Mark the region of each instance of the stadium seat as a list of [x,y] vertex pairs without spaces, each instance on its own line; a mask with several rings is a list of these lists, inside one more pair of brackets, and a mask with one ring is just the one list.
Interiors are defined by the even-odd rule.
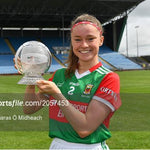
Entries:
[[3,38],[0,38],[0,54],[12,54],[12,53],[7,44],[6,43]]
[[34,40],[38,40],[37,39],[33,37],[34,38],[30,37],[28,38],[26,37],[12,37],[8,38],[11,44],[15,50],[16,52],[18,48],[24,43],[28,41]]
[[135,63],[121,54],[117,52],[115,52],[110,49],[106,46],[102,46],[99,52],[99,56],[104,59],[104,60],[108,62],[119,70],[128,70],[132,69],[130,70],[134,69],[132,70],[137,69],[141,69],[143,68],[139,65]]
[[[34,38],[28,38],[10,37],[12,38],[8,38],[8,39],[16,51],[24,42],[25,42],[33,40],[38,40],[45,44],[48,47],[52,54],[52,62],[51,66],[48,71],[49,72],[53,72],[57,70],[58,69],[62,68],[68,56],[69,44],[66,42],[64,46],[61,38],[45,38],[37,39],[33,37]],[[111,70],[124,70],[137,69],[141,69],[143,68],[139,65],[130,60],[124,56],[118,53],[113,51],[105,45],[104,44],[101,48],[100,46],[99,56],[99,60],[102,62],[103,66]],[[0,55],[0,74],[10,74],[17,73],[17,71],[14,67],[14,65],[13,61],[14,55]],[[3,39],[1,37],[0,43],[5,43],[5,51],[8,52],[8,48],[7,45]],[[0,48],[0,52],[5,52],[3,51]]]

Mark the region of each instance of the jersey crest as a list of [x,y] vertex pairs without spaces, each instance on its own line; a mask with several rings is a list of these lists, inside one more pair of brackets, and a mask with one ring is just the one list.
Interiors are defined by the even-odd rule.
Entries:
[[87,95],[90,94],[93,87],[93,85],[91,84],[87,84],[83,93]]

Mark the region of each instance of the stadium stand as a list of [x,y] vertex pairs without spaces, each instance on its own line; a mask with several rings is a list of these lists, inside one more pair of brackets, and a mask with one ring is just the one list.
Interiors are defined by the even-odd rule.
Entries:
[[150,56],[143,56],[133,59],[135,60],[140,64],[142,65],[144,69],[148,69],[149,71],[150,67]]
[[41,38],[41,40],[40,38],[41,42],[45,44],[49,49],[51,53],[54,53],[54,50],[52,48],[53,45],[60,45],[61,41],[59,39],[55,38]]
[[14,65],[13,61],[14,55],[0,55],[0,74],[12,74],[17,73],[17,71],[14,67]]
[[[1,58],[0,67],[0,73],[14,73],[13,69],[10,68],[14,66],[13,62],[10,62],[10,54],[14,57],[15,52],[19,47],[23,43],[30,40],[35,40],[43,42],[47,46],[51,52],[53,57],[52,65],[49,71],[55,71],[57,68],[64,67],[64,63],[67,56],[67,54],[63,51],[60,53],[54,50],[52,47],[62,47],[69,46],[67,36],[70,35],[69,29],[70,25],[70,21],[78,14],[86,12],[95,16],[100,20],[104,27],[105,33],[105,45],[112,49],[110,51],[105,47],[100,48],[99,58],[102,62],[105,67],[111,70],[141,69],[141,66],[132,61],[128,59],[124,56],[116,52],[114,52],[119,44],[122,33],[124,29],[128,15],[137,5],[145,0],[124,1],[120,0],[111,1],[96,1],[98,0],[91,1],[70,1],[62,0],[58,2],[56,1],[41,1],[43,0],[34,1],[28,0],[19,2],[21,1],[0,1],[0,5],[4,11],[2,11],[2,15],[0,17],[1,36],[0,41],[0,52]],[[3,60],[4,55],[9,55],[4,59]],[[86,2],[87,6],[88,7],[84,7]],[[17,8],[21,5],[21,9]],[[12,9],[13,11],[13,18],[12,15]],[[12,70],[12,72],[9,71]]]
[[[62,38],[56,37],[51,37],[47,38],[40,38],[40,41],[44,43],[50,50],[52,53],[55,53],[55,47],[57,50],[57,47],[61,47],[61,48],[65,46],[68,46],[69,45],[67,41],[63,43],[63,42]],[[53,48],[54,46],[54,50]]]
[[52,56],[52,62],[51,66],[48,71],[49,72],[53,72],[57,70],[58,69],[62,68],[62,64],[61,66]]
[[17,51],[18,48],[24,43],[28,41],[35,40],[37,39],[35,38],[33,38],[29,37],[31,38],[23,37],[9,37],[8,39],[10,42],[15,51]]
[[68,54],[55,54],[55,55],[62,63],[63,64],[65,65],[65,62],[68,56]]
[[[2,55],[4,52],[4,51],[0,50],[0,52],[2,52],[0,56],[0,74],[12,74],[17,73],[17,71],[14,67],[14,63],[13,62],[14,55]],[[14,37],[10,37],[12,38],[8,38],[8,39],[10,42],[12,46],[15,50],[15,51],[25,42],[33,40],[39,40],[35,38],[24,38]],[[52,58],[52,64],[49,70],[47,71],[49,72],[53,72],[58,69],[63,67],[62,65],[58,63],[59,62],[55,60],[57,59]],[[52,50],[52,45],[55,44],[61,43],[59,39],[57,40],[53,40],[49,38],[48,39],[44,41],[46,42],[43,44],[47,43],[49,43],[45,45],[48,45],[49,49]],[[10,51],[11,52],[8,46],[7,46],[5,51],[7,52],[6,54],[8,54],[8,51]],[[2,43],[2,45],[6,44],[7,45],[4,41],[0,43]],[[52,57],[55,52],[53,51],[52,51],[51,51],[52,53]],[[52,41],[52,43],[48,42],[51,41]],[[3,40],[5,39],[0,39]],[[2,47],[4,47],[3,45]]]
[[59,60],[64,66],[65,64],[66,59],[67,61],[68,54],[70,47],[68,46],[53,46],[52,49],[54,50],[54,54]]
[[13,67],[15,66],[0,66],[0,74],[17,74],[19,72]]
[[144,60],[143,56],[139,57],[130,57],[129,59],[134,62],[140,64],[142,66],[144,64],[148,64],[149,63],[145,58]]
[[2,37],[1,39],[0,37],[0,54],[3,54],[1,55],[6,54],[12,54],[12,53],[7,44]]
[[142,56],[140,57],[146,61],[146,62],[150,63],[150,56]]
[[109,63],[113,66],[117,68],[117,70],[128,70],[133,69],[131,70],[138,69],[142,69],[142,67],[138,64],[132,61],[121,54],[117,52],[112,51],[111,49],[104,45],[103,45],[100,50],[99,53],[99,57],[100,57]]
[[0,66],[10,66],[14,65],[13,62],[14,55],[0,55]]
[[[14,55],[0,55],[0,74],[16,74],[18,72],[14,67],[14,65],[13,61]],[[52,59],[52,63],[50,68],[49,68],[48,72],[53,72],[57,70],[58,69],[62,68],[62,67],[53,57]]]
[[[9,38],[8,39],[13,47],[16,51],[18,49],[20,45],[27,41],[36,40],[38,40],[44,43],[50,50],[52,54],[52,64],[48,72],[53,72],[58,69],[64,67],[65,67],[65,62],[67,58],[69,49],[68,43],[66,41],[65,46],[62,46],[62,39],[58,38],[44,38],[38,39],[31,37],[33,38],[11,38],[13,37]],[[142,69],[142,67],[138,64],[122,55],[117,52],[112,51],[111,49],[104,45],[101,48],[100,46],[99,56],[99,60],[102,62],[103,66],[111,70],[128,70],[133,69],[131,70],[138,69]],[[17,73],[17,72],[13,66],[14,66],[13,59],[14,55],[0,55],[0,74],[2,74]],[[9,48],[2,38],[1,39],[1,44],[4,45],[5,49],[6,52],[10,51],[11,52]],[[1,50],[2,54],[3,53],[5,52]]]
[[101,58],[99,56],[99,62],[100,60],[104,67],[105,67],[110,70],[117,70],[115,67],[109,64]]

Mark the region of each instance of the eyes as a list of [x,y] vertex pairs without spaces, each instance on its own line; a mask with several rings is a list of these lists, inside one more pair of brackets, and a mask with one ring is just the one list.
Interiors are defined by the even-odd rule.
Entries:
[[[86,41],[92,42],[93,41],[97,38],[95,37],[89,37],[85,39],[87,40]],[[73,39],[75,40],[73,41],[79,42],[83,40],[82,38],[78,37],[77,37]]]

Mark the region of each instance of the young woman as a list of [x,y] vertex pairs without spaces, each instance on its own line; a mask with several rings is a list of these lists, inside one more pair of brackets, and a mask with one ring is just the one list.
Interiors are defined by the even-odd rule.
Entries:
[[[26,94],[24,102],[29,101],[39,101],[42,99],[46,99],[46,97],[49,97],[49,135],[53,140],[51,144],[50,149],[97,149],[109,149],[105,142],[111,135],[108,129],[110,119],[115,111],[120,107],[121,101],[119,95],[119,91],[120,87],[119,78],[117,74],[105,68],[101,63],[98,58],[99,48],[103,43],[104,38],[102,34],[103,34],[103,30],[101,25],[99,21],[93,16],[86,14],[82,14],[72,21],[71,30],[71,45],[69,57],[67,62],[69,67],[58,70],[53,74],[52,78],[47,81],[41,80],[37,82],[37,86],[39,90],[36,94],[34,85],[28,85],[26,89]],[[28,114],[34,113],[39,110],[43,106],[34,106],[30,107],[24,106],[24,112]]]

